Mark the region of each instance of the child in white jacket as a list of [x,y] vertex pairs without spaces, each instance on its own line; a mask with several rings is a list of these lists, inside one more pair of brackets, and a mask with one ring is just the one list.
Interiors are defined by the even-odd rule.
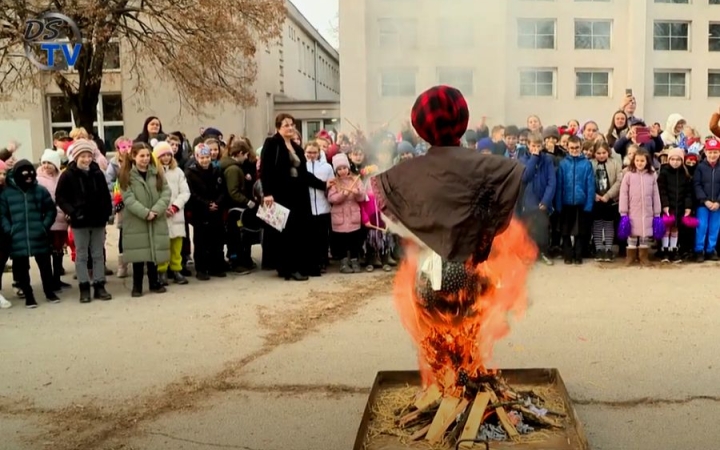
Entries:
[[163,167],[165,177],[171,190],[171,204],[166,212],[170,238],[170,262],[158,265],[159,282],[164,286],[168,286],[168,275],[177,284],[188,284],[188,280],[182,275],[182,258],[181,254],[183,240],[186,236],[185,219],[185,213],[184,208],[191,194],[183,169],[179,168],[174,157],[172,146],[164,141],[157,144],[152,151],[159,165]]
[[[331,206],[324,191],[309,187],[312,215],[312,222],[309,248],[312,253],[312,263],[311,275],[317,276],[325,272],[329,263],[328,258],[329,238],[331,219],[330,214]],[[316,140],[310,140],[305,147],[306,164],[308,172],[324,182],[334,179],[334,171],[331,165],[320,160],[320,147]]]

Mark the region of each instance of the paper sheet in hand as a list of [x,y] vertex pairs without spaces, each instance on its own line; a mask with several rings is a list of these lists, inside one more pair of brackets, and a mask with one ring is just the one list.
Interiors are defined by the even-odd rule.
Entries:
[[290,213],[289,209],[277,203],[273,203],[270,207],[263,205],[257,210],[257,217],[272,227],[279,231],[283,231],[286,225]]

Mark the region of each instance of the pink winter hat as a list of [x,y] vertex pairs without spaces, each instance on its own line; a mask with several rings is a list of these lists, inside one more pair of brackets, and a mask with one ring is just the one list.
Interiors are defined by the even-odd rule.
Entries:
[[671,148],[668,152],[668,158],[677,157],[684,161],[685,155],[685,153],[683,149],[677,147],[675,148]]
[[338,153],[332,157],[332,163],[334,170],[338,171],[337,170],[342,167],[348,167],[350,166],[348,158],[345,153]]

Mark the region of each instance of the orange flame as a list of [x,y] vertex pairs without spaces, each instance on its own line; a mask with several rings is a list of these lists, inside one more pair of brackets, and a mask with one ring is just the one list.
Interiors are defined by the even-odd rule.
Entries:
[[526,284],[530,269],[537,257],[537,249],[529,237],[524,226],[514,218],[509,227],[494,239],[491,253],[487,261],[473,267],[467,262],[465,266],[466,272],[475,273],[482,282],[483,289],[461,289],[454,293],[436,292],[443,302],[444,308],[427,307],[417,293],[418,248],[412,245],[406,245],[406,254],[396,276],[394,288],[394,300],[402,321],[418,348],[420,369],[424,387],[436,383],[445,393],[457,389],[457,376],[462,369],[470,378],[493,372],[487,368],[495,342],[509,334],[508,314],[513,313],[517,318],[523,315],[527,305]]

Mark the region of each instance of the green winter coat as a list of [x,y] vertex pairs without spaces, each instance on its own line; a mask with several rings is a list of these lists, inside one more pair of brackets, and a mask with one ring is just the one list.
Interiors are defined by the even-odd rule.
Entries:
[[[141,262],[152,262],[159,264],[170,260],[170,240],[166,212],[171,200],[171,190],[166,180],[164,180],[162,191],[158,192],[156,182],[157,167],[150,165],[147,174],[148,183],[142,177],[135,166],[130,171],[130,183],[127,189],[121,191],[124,204],[122,228],[123,248],[123,260],[128,263]],[[146,218],[150,211],[155,212],[157,216],[153,221],[147,221]]]
[[0,195],[0,221],[3,232],[11,239],[10,252],[10,257],[29,257],[51,253],[50,229],[55,220],[57,213],[56,207],[48,190],[36,183],[25,192],[20,189],[14,182],[11,171],[6,179],[7,185]]

